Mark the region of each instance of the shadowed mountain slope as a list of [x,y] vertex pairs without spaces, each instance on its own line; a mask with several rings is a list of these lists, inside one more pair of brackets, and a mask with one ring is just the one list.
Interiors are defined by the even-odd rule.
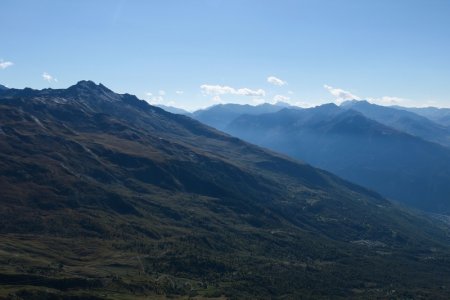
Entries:
[[395,206],[375,193],[305,164],[247,143],[217,131],[187,117],[169,113],[127,94],[120,95],[90,81],[82,81],[66,90],[12,90],[0,91],[0,205],[0,297],[80,299],[131,299],[144,296],[253,298],[343,298],[424,296],[444,299],[450,285],[450,263],[447,228],[424,217]]
[[434,122],[428,118],[415,113],[406,108],[398,107],[389,107],[372,104],[366,101],[348,101],[341,104],[341,108],[350,109],[360,112],[367,117],[378,122],[401,131],[421,138],[433,142],[438,143],[444,146],[450,146],[450,127]]
[[161,105],[155,105],[160,108],[161,108],[166,111],[175,114],[179,114],[189,116],[193,114],[188,111],[183,109],[171,106]]
[[450,108],[446,108],[426,107],[421,108],[409,107],[395,107],[397,108],[404,109],[425,117],[437,123],[447,127],[450,127]]
[[423,210],[439,213],[450,213],[450,204],[448,196],[450,192],[450,151],[446,148],[386,126],[374,121],[355,111],[342,109],[333,104],[329,104],[310,109],[300,110],[283,110],[277,113],[255,116],[243,115],[230,124],[226,131],[241,138],[306,161],[318,167],[325,169],[354,182],[373,189],[388,197]]

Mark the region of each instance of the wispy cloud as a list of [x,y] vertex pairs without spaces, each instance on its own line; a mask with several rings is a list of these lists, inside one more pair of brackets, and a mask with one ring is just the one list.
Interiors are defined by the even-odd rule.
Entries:
[[45,71],[42,75],[42,78],[46,81],[50,83],[53,82],[58,82],[58,79],[53,77],[53,76],[49,74],[46,72]]
[[[149,103],[153,105],[158,105],[162,104],[170,106],[174,106],[176,104],[174,100],[166,99],[167,92],[164,90],[158,90],[157,93],[147,92],[145,94],[145,100]],[[184,93],[184,91],[176,91],[175,94],[180,95]]]
[[292,105],[303,108],[309,108],[319,105],[317,104],[305,101],[299,100],[301,101],[295,101]]
[[158,105],[162,104],[172,106],[176,103],[172,100],[168,99],[166,99],[166,91],[162,90],[158,90],[158,92],[157,93],[147,92],[145,94],[145,101],[152,105]]
[[267,82],[274,85],[278,86],[282,86],[287,84],[287,82],[281,79],[274,76],[270,76],[267,78]]
[[0,69],[5,69],[14,65],[14,63],[13,62],[0,60]]
[[219,95],[215,95],[214,97],[213,95],[212,101],[215,103],[224,103],[224,102]]
[[384,96],[380,98],[367,98],[368,101],[372,103],[383,105],[399,105],[409,101],[409,99],[401,98],[402,97],[388,96]]
[[260,105],[261,104],[266,103],[266,100],[264,98],[260,98],[256,97],[252,99],[252,103],[256,105]]
[[164,100],[164,96],[160,94],[161,90],[160,92],[159,90],[157,95],[155,95],[151,92],[146,92],[145,95],[145,100],[149,103],[153,105],[163,104],[165,102]]
[[330,92],[336,99],[336,102],[339,103],[348,100],[360,100],[364,99],[372,103],[380,105],[399,105],[411,102],[411,100],[409,99],[393,96],[385,96],[374,98],[376,97],[368,97],[362,98],[348,91],[339,88],[335,88],[324,84],[324,88]]
[[275,95],[273,98],[274,101],[277,102],[286,102],[290,100],[290,97],[282,95]]
[[234,95],[251,96],[265,96],[265,91],[261,89],[253,90],[249,88],[241,88],[237,89],[229,86],[213,85],[202,84],[200,87],[203,93],[209,95],[221,95],[230,94]]
[[163,96],[148,96],[147,94],[147,98],[145,100],[149,103],[153,105],[164,104],[165,102],[165,100]]
[[328,85],[324,85],[324,88],[332,95],[333,95],[338,103],[348,100],[360,100],[360,97],[357,96],[348,91],[339,88],[335,88]]

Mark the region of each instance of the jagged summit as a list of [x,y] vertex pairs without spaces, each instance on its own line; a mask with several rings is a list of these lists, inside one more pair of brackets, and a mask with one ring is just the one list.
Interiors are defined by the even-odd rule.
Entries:
[[[62,97],[67,98],[91,107],[96,106],[101,106],[108,105],[108,103],[117,103],[123,101],[124,95],[117,94],[102,84],[101,83],[97,84],[93,81],[89,80],[82,80],[66,89],[56,90]],[[51,91],[49,95],[51,95]],[[106,107],[102,107],[105,109]]]
[[93,81],[89,80],[82,80],[71,86],[66,90],[78,90],[95,91],[104,92],[113,93],[112,91],[102,84],[101,83],[97,84]]

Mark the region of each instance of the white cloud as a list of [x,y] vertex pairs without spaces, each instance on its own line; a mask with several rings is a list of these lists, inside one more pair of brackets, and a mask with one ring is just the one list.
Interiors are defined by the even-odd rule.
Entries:
[[236,91],[237,96],[238,95],[251,96],[265,96],[265,91],[261,89],[255,90],[254,90],[247,88],[241,88]]
[[277,102],[286,102],[290,100],[290,97],[282,95],[275,95],[273,98],[274,101]]
[[231,87],[226,86],[214,85],[207,85],[205,84],[200,86],[201,89],[204,94],[214,94],[218,95],[225,94],[233,94],[235,91],[235,89]]
[[310,108],[316,106],[317,106],[317,104],[309,103],[311,102],[301,101],[297,101],[293,103],[293,105],[298,107],[305,108]]
[[165,100],[163,96],[149,96],[149,98],[145,100],[149,103],[153,105],[164,104],[165,102]]
[[377,99],[373,99],[373,101],[380,103],[384,105],[398,105],[408,100],[403,98],[398,97],[388,96],[384,96],[382,97]]
[[267,101],[263,98],[253,98],[252,101],[255,105],[257,105],[265,103]]
[[336,102],[340,103],[341,102],[348,100],[360,100],[360,97],[357,96],[348,91],[342,90],[344,89],[336,88],[332,87],[328,85],[324,85],[324,88],[329,92],[336,98]]
[[261,89],[254,90],[247,88],[241,88],[237,89],[229,86],[211,85],[204,84],[200,86],[201,89],[204,94],[213,95],[221,95],[230,94],[234,95],[253,96],[265,96],[265,91]]
[[326,89],[335,97],[338,104],[341,102],[348,100],[366,100],[370,102],[375,104],[387,106],[394,105],[406,105],[412,102],[412,100],[404,98],[393,96],[384,96],[376,98],[374,97],[370,97],[362,98],[342,89],[336,88],[326,85],[324,85],[325,90]]
[[14,65],[14,63],[13,62],[0,60],[0,69],[5,69],[9,67]]
[[154,105],[163,104],[165,98],[158,93],[158,95],[155,95],[151,92],[146,92],[145,95],[146,98],[145,99],[148,103]]
[[215,95],[212,99],[213,102],[216,103],[224,103],[219,95]]
[[153,94],[152,92],[146,92],[145,95],[145,101],[152,105],[160,105],[162,104],[170,106],[175,106],[175,101],[168,99],[165,98],[166,92],[163,90],[159,90],[157,94]]
[[278,86],[282,86],[287,84],[287,82],[274,76],[270,76],[267,78],[267,82],[274,85]]
[[55,78],[46,72],[45,71],[42,75],[42,78],[48,82],[50,83],[51,82],[58,82],[58,80],[59,79]]
[[294,93],[294,92],[290,90],[289,92],[288,90],[288,94],[293,95]]
[[367,98],[368,101],[375,104],[384,105],[400,105],[410,101],[409,99],[402,98],[400,97],[388,96],[384,96],[380,98]]
[[177,95],[181,95],[184,94],[184,91],[178,90],[175,92]]

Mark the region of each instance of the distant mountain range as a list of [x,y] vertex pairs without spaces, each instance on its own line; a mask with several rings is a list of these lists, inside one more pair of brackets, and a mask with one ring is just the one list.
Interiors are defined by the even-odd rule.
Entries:
[[[186,116],[169,113],[128,94],[116,94],[104,86],[90,81],[82,81],[66,89],[9,89],[0,91],[0,262],[0,297],[30,299],[118,299],[168,296],[172,298],[205,297],[241,299],[358,298],[402,298],[418,296],[443,300],[448,296],[450,284],[450,249],[447,228],[444,224],[391,203],[378,194],[286,156],[255,146],[206,126]],[[417,139],[365,118],[361,113],[329,105],[310,110],[285,109],[257,116],[241,115],[228,126],[231,130],[240,124],[249,131],[260,130],[268,137],[285,138],[279,132],[307,132],[298,128],[311,128],[311,134],[321,134],[324,141],[314,151],[352,156],[358,163],[366,148],[381,146],[377,140],[385,137],[405,143],[410,152]],[[345,146],[337,140],[326,141],[333,135],[343,135],[361,151],[346,153],[335,146]],[[427,151],[444,148],[424,141]],[[370,143],[359,147],[355,141],[361,140]],[[388,162],[403,167],[402,161],[392,160]],[[408,176],[409,169],[401,171]]]
[[439,124],[449,127],[450,125],[450,109],[448,108],[437,108],[433,107],[417,108],[407,108],[403,107],[402,109],[404,109],[425,117]]
[[[202,111],[202,117],[200,121],[248,141],[286,154],[332,172],[354,182],[375,190],[387,197],[423,210],[439,213],[450,213],[450,150],[446,146],[450,145],[450,129],[444,125],[437,123],[425,117],[399,107],[387,107],[371,104],[366,101],[349,101],[343,103],[340,107],[330,104],[308,109],[297,109],[287,108],[268,113],[263,113],[247,105],[241,114],[240,105],[213,106],[215,112],[208,114],[209,110]],[[222,124],[211,121],[212,116],[217,121]]]
[[213,127],[217,129],[221,130],[225,129],[228,125],[230,123],[239,116],[245,114],[254,115],[266,113],[276,112],[282,109],[288,107],[292,107],[288,104],[283,102],[278,102],[275,104],[270,104],[266,103],[254,106],[250,105],[228,104],[220,104],[209,107],[205,109],[198,110],[188,115],[203,123]]
[[407,110],[407,109],[400,107],[388,107],[371,104],[366,101],[348,101],[341,104],[342,108],[350,109],[361,112],[364,115],[369,118],[398,130],[426,140],[438,143],[448,147],[450,146],[450,127],[435,122],[425,117],[413,112],[414,109]]

